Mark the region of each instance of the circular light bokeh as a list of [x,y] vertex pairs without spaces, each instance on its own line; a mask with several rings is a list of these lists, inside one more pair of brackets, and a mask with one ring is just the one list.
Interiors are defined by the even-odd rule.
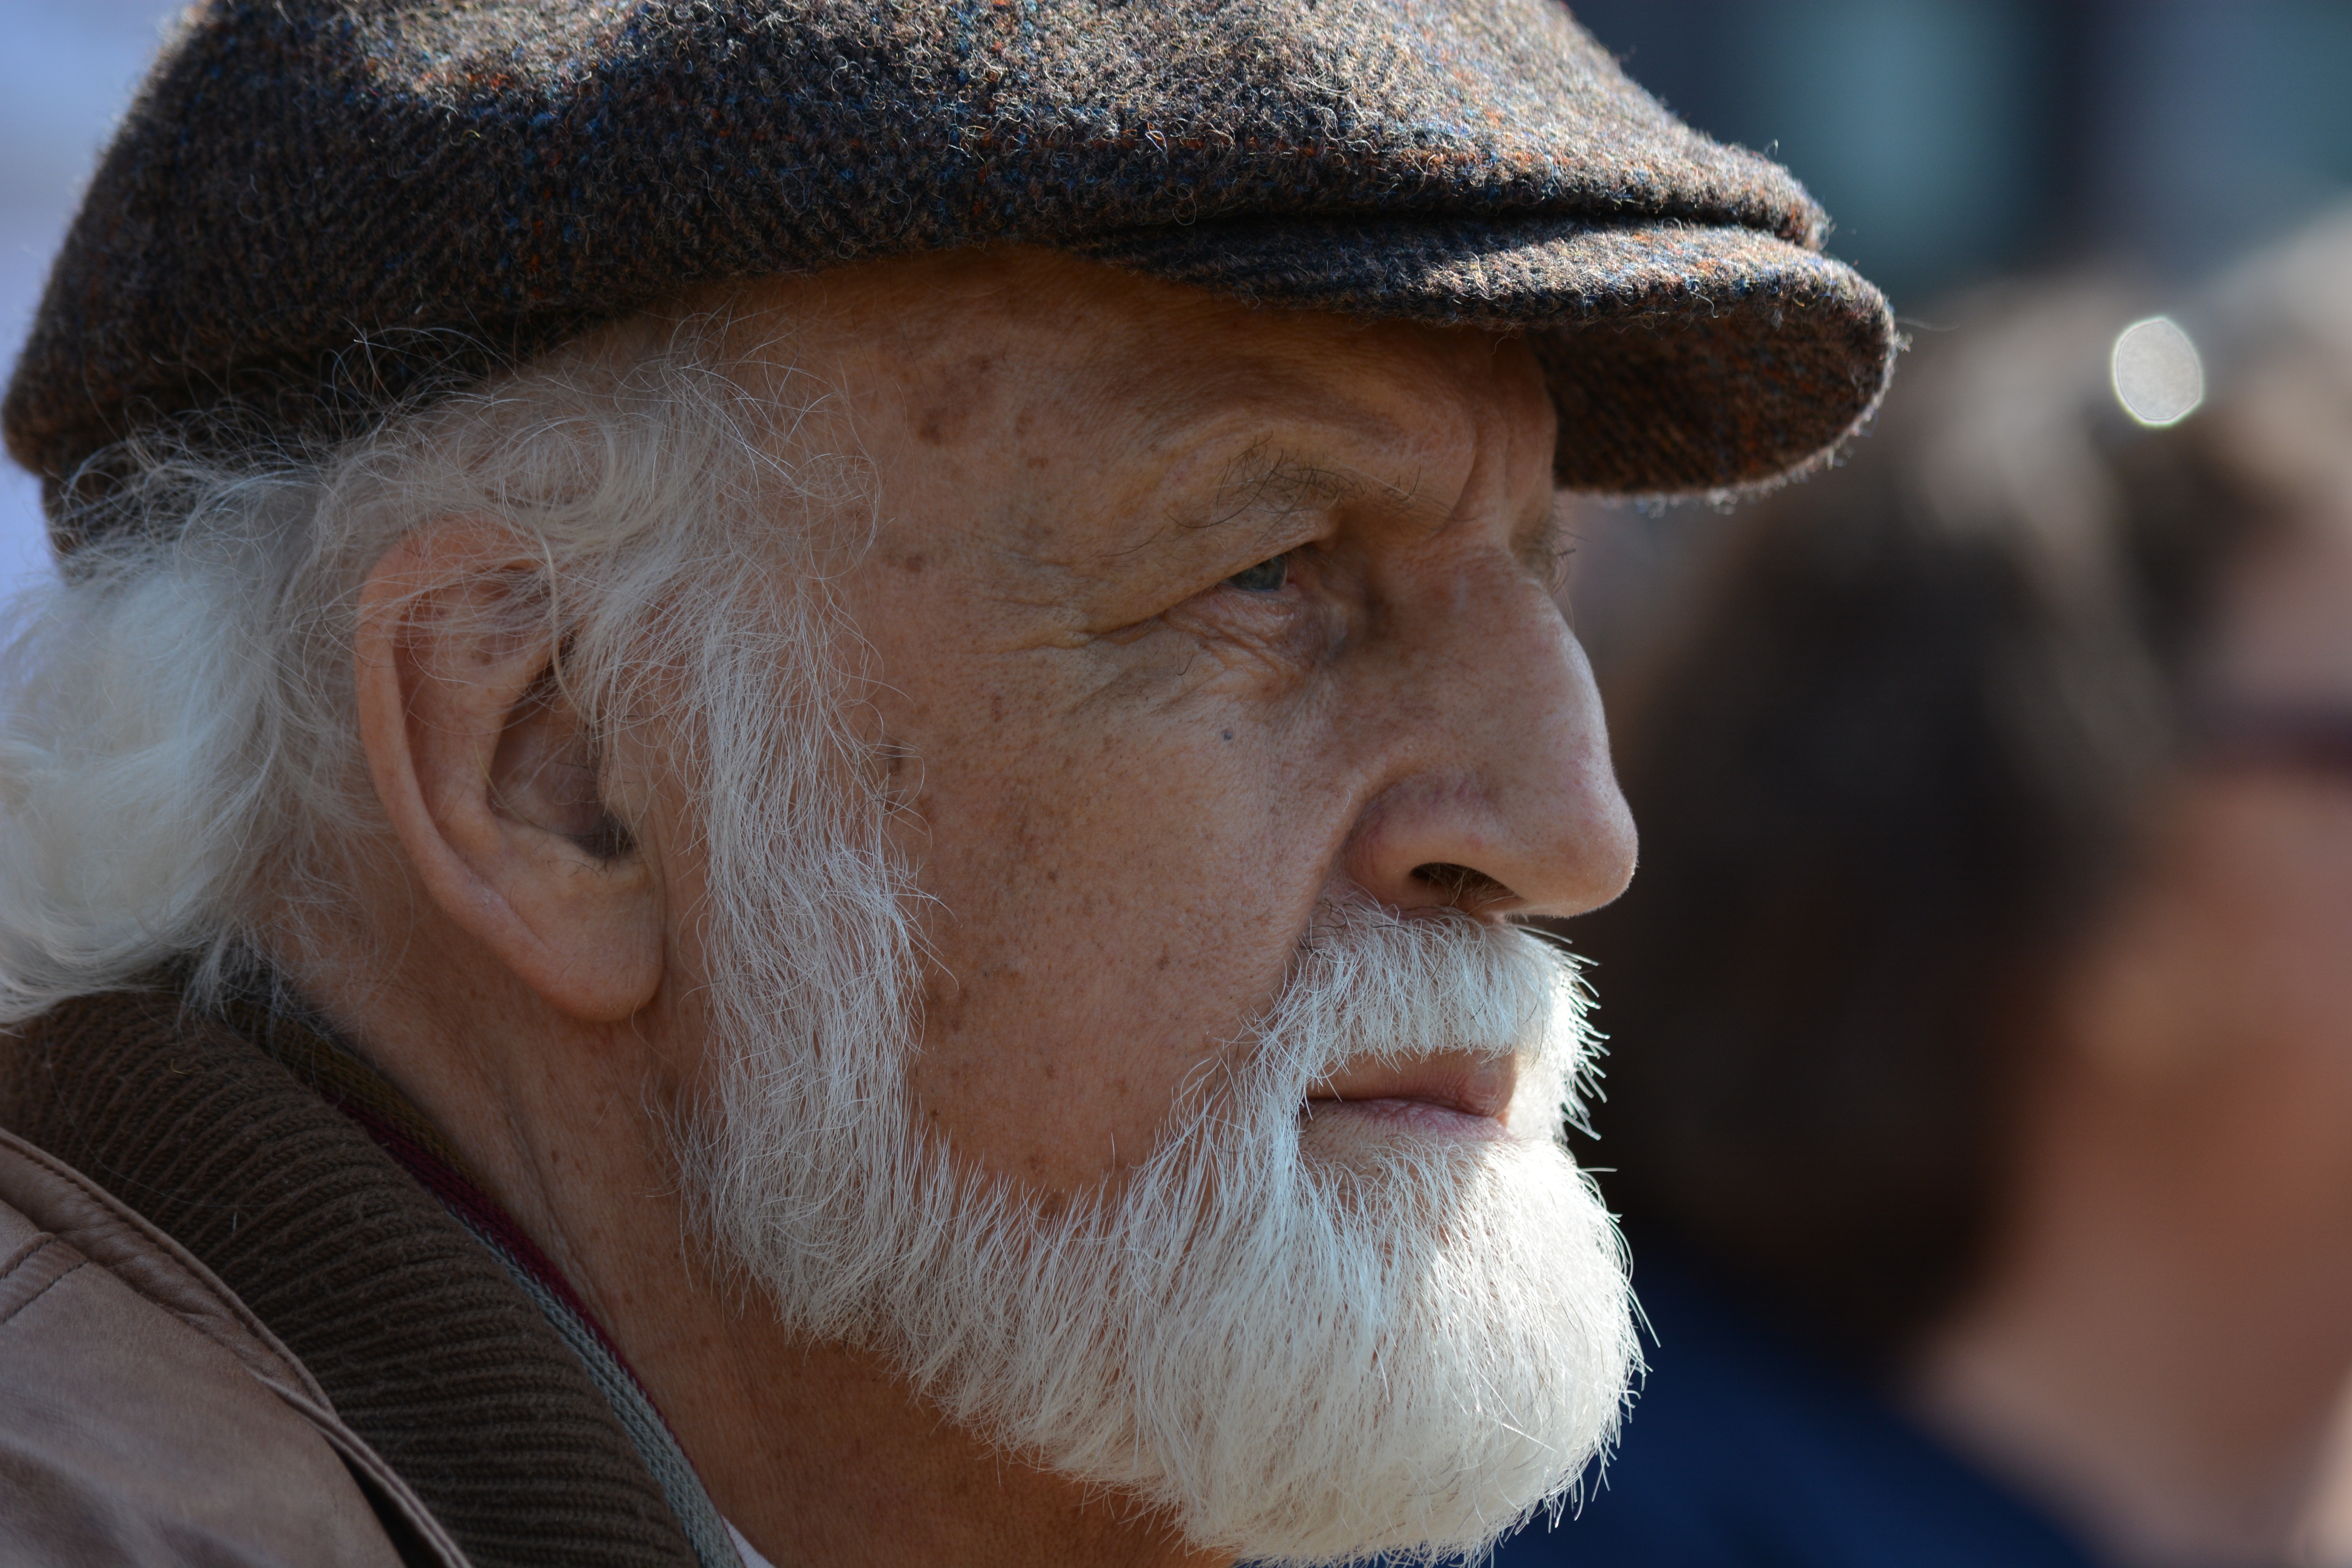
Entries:
[[2131,324],[2116,339],[2111,363],[2114,392],[2126,412],[2144,426],[2161,426],[2176,423],[2198,408],[2204,396],[2204,372],[2198,350],[2187,333],[2170,318],[2156,317]]

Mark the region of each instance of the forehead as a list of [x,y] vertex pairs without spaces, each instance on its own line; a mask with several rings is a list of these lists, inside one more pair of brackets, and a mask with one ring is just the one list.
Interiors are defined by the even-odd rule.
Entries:
[[1057,438],[1115,440],[1117,454],[1138,463],[1193,454],[1211,463],[1220,448],[1282,447],[1291,438],[1362,446],[1412,467],[1466,451],[1502,431],[1515,447],[1538,448],[1548,472],[1554,416],[1540,371],[1524,343],[1486,331],[1268,310],[1045,250],[1005,247],[845,268],[813,278],[765,281],[746,291],[743,331],[769,334],[782,360],[860,405],[858,417],[888,416],[925,444],[1019,443],[1045,426]]

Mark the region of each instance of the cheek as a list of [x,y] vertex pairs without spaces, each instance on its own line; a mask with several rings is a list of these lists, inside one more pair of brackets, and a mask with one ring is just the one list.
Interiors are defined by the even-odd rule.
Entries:
[[2208,915],[2206,952],[2191,955],[2216,1050],[2219,1079],[2198,1116],[2205,1136],[2228,1146],[2245,1170],[2269,1170],[2279,1203],[2295,1205],[2335,1194],[2352,1201],[2352,791],[2340,799],[2284,794],[2251,801],[2207,858],[2200,889]]
[[2284,1087],[2288,1093],[2325,1094],[2352,1116],[2352,880],[2333,887],[2297,889],[2298,896],[2273,909],[2266,928],[2249,921],[2239,942],[2240,983],[2234,988],[2244,1014],[2253,1021],[2280,1061],[2282,1074],[2297,1081]]
[[1106,730],[1008,715],[994,743],[979,752],[926,757],[919,812],[926,830],[919,884],[932,900],[924,1046],[913,1086],[932,1127],[983,1166],[1065,1192],[1148,1154],[1178,1097],[1205,1064],[1224,1054],[1282,983],[1320,887],[1328,849],[1292,818],[1296,796],[1261,760],[1250,766],[1217,721],[1134,724]]
[[2227,911],[2241,1005],[2292,1037],[2303,1053],[2328,1061],[2341,1060],[2347,1074],[2352,1073],[2352,789],[2340,797],[2280,799],[2245,826],[2221,876],[2227,885],[2220,902]]

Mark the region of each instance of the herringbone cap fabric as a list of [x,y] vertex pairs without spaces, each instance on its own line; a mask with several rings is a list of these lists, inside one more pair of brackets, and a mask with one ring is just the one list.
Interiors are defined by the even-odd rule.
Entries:
[[1571,488],[1666,493],[1768,482],[1833,445],[1874,405],[1893,352],[1893,322],[1877,290],[1821,251],[1824,215],[1783,169],[1688,130],[1633,84],[1553,0],[210,0],[187,13],[92,179],[0,410],[10,452],[52,483],[146,422],[224,410],[286,430],[333,436],[392,404],[472,380],[692,284],[822,269],[866,258],[1011,240],[1053,246],[1267,305],[1522,330],[1535,336],[1563,415],[1559,478]]

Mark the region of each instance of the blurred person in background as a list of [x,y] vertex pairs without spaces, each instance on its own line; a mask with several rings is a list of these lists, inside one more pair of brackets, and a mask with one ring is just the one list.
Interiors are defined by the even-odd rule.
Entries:
[[1580,1517],[1507,1543],[1500,1564],[2232,1564],[2316,1560],[2298,1538],[2352,1353],[2352,222],[2338,222],[2247,267],[2196,312],[2120,337],[2146,303],[2088,283],[2006,291],[1917,350],[1875,436],[1843,468],[1736,519],[1710,553],[1689,612],[1620,682],[1621,769],[1645,853],[1629,897],[1568,929],[1591,957],[1613,1050],[1592,1160],[1623,1218],[1658,1348],[1620,1454]]

